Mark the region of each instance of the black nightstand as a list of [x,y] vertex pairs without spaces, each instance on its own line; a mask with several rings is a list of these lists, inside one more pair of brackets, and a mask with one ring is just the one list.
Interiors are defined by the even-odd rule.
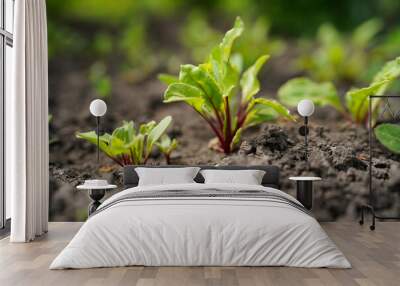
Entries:
[[101,203],[100,200],[104,197],[105,193],[107,190],[111,190],[117,188],[117,186],[115,185],[95,186],[82,184],[84,185],[81,185],[77,186],[77,189],[82,190],[86,190],[89,192],[89,196],[92,200],[92,201],[88,207],[88,215],[90,216],[99,207]]
[[315,181],[319,181],[322,179],[319,177],[290,177],[289,179],[297,182],[297,191],[296,196],[298,201],[302,203],[304,207],[310,210],[312,209],[313,201],[313,182]]

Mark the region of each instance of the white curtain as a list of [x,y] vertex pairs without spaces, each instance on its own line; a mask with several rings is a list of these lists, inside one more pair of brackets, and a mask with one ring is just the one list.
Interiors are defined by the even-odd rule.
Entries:
[[47,29],[45,0],[15,0],[14,50],[13,92],[11,97],[6,99],[6,187],[11,189],[11,233],[10,242],[26,242],[30,241],[46,232],[48,228],[48,197],[49,193],[48,184],[48,81],[47,54]]

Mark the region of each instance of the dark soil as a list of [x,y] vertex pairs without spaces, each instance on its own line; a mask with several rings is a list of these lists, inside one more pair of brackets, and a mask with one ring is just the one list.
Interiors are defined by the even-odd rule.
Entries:
[[[327,108],[318,108],[315,115],[311,118],[310,129],[309,165],[305,164],[303,138],[297,133],[301,123],[280,122],[276,124],[267,124],[245,131],[240,149],[233,154],[228,156],[213,151],[208,148],[208,142],[214,137],[201,119],[186,104],[162,104],[161,99],[165,87],[152,75],[149,79],[131,86],[117,77],[113,78],[113,92],[108,104],[108,111],[102,123],[102,128],[106,131],[110,131],[116,127],[124,120],[132,120],[138,123],[150,120],[159,120],[167,115],[172,115],[174,120],[170,134],[179,140],[179,149],[172,154],[172,164],[218,164],[222,165],[235,164],[272,164],[281,167],[282,191],[294,194],[295,184],[287,179],[291,176],[306,175],[314,175],[322,177],[322,181],[315,184],[314,212],[319,219],[329,220],[356,216],[361,204],[367,201],[368,193],[368,135],[366,129],[346,123],[334,110]],[[95,126],[95,120],[89,113],[89,102],[97,97],[89,87],[84,68],[68,67],[61,68],[53,63],[50,70],[50,113],[54,116],[50,126],[52,143],[50,147],[51,203],[50,220],[59,221],[85,220],[89,200],[85,192],[77,191],[75,187],[86,179],[100,176],[121,186],[121,170],[105,157],[101,155],[100,172],[96,162],[96,147],[75,138],[75,132],[93,130]],[[398,192],[400,187],[400,158],[391,155],[375,144],[373,152],[373,165],[374,189],[379,192],[378,208],[389,214],[400,214],[400,205]],[[267,86],[273,75],[279,74],[274,67],[284,64],[285,60],[277,59],[264,77],[269,80],[264,84],[267,96],[274,96],[279,83],[294,75],[289,73],[274,79],[275,86]],[[148,164],[165,164],[164,158],[155,152]]]

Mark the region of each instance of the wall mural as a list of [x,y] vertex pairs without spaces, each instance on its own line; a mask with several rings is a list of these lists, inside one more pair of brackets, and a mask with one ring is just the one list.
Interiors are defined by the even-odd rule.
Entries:
[[[193,4],[178,0],[142,1],[71,0],[67,1],[48,0],[49,73],[50,183],[50,221],[81,221],[86,219],[89,200],[86,192],[75,188],[86,179],[103,178],[112,184],[121,186],[121,166],[132,164],[163,164],[276,165],[281,169],[282,190],[294,195],[296,187],[289,177],[305,175],[322,177],[315,185],[313,213],[322,220],[354,219],[368,199],[368,98],[372,95],[400,95],[400,24],[393,14],[400,4],[394,0],[372,5],[355,1],[343,1],[339,15],[330,6],[337,3],[310,1],[303,8],[303,1],[291,1],[290,7],[278,0],[263,1],[203,1]],[[376,125],[375,133],[379,142],[373,146],[372,174],[374,187],[381,191],[374,208],[384,215],[400,216],[400,129],[398,120],[383,116]],[[316,108],[307,119],[308,130],[299,130],[305,120],[297,111],[298,102],[310,99]],[[107,111],[101,118],[98,133],[96,119],[88,109],[94,98],[106,102]],[[373,121],[388,107],[384,100],[375,100],[373,108]],[[392,100],[390,107],[399,111],[400,100]],[[300,17],[305,24],[301,27],[290,25]],[[362,5],[364,15],[354,15],[357,5]],[[307,133],[307,155],[304,151],[304,134]],[[96,153],[98,144],[100,153],[98,163]],[[117,192],[118,188],[110,191],[108,195]]]

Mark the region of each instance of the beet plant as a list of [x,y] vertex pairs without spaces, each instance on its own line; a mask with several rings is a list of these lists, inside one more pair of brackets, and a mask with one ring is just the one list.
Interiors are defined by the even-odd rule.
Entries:
[[[122,126],[117,128],[110,134],[106,133],[100,136],[99,141],[99,147],[102,152],[115,162],[121,166],[128,165],[132,165],[145,164],[149,158],[154,147],[161,145],[160,151],[169,157],[171,152],[176,148],[177,143],[175,139],[168,144],[162,136],[164,135],[172,120],[171,116],[167,116],[157,124],[155,121],[140,125],[136,130],[133,122],[123,122]],[[83,139],[93,144],[97,145],[97,135],[95,131],[89,131],[91,132],[77,133],[77,138]]]
[[[361,88],[353,88],[347,91],[343,103],[342,102],[334,85],[330,82],[317,83],[307,78],[298,78],[292,79],[282,85],[278,92],[279,99],[285,104],[292,107],[296,106],[299,101],[303,99],[312,99],[317,106],[331,106],[338,110],[344,117],[357,124],[367,124],[368,119],[369,95],[384,95],[387,90],[400,75],[400,57],[386,63],[376,74],[368,86]],[[373,115],[378,111],[382,101],[378,98],[372,102]]]
[[179,78],[164,75],[159,78],[169,85],[164,94],[164,102],[169,103],[182,101],[191,106],[208,124],[218,139],[217,149],[227,154],[232,152],[239,143],[242,132],[245,128],[276,119],[280,116],[293,120],[288,109],[276,101],[263,98],[254,98],[260,89],[260,84],[257,78],[257,74],[270,56],[262,55],[246,70],[242,72],[240,61],[237,61],[237,57],[231,57],[232,46],[237,38],[243,33],[244,25],[241,19],[237,18],[233,28],[226,33],[220,44],[213,48],[206,62],[196,66],[188,64],[180,66]]
[[171,154],[178,146],[178,143],[176,139],[171,139],[168,135],[164,134],[160,139],[158,143],[157,141],[156,144],[160,151],[164,156],[167,163],[168,164],[170,164]]

